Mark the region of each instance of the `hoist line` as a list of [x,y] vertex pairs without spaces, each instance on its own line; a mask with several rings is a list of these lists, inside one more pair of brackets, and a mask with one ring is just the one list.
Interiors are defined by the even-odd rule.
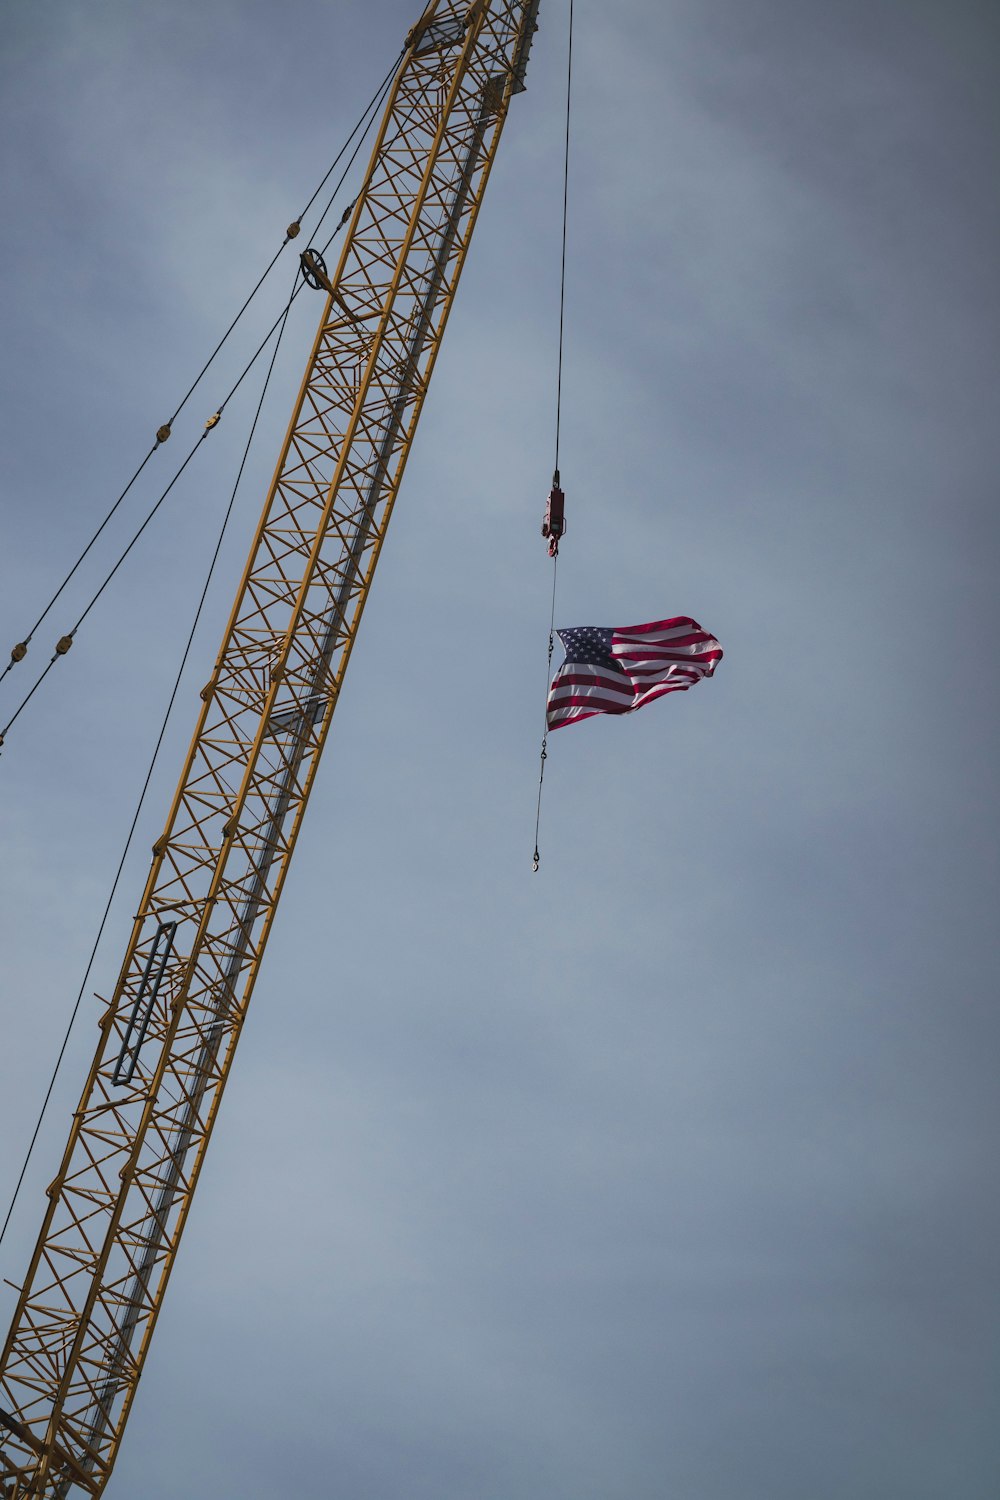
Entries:
[[0,1246],[4,1240],[38,1137],[91,972],[132,843],[200,620],[257,428],[294,296],[293,289],[280,320],[280,327],[237,474],[223,518],[190,629],[132,820],[76,999],[42,1104],[0,1233]]
[[571,107],[573,27],[573,0],[569,0],[568,44],[563,185],[561,262],[560,271],[560,300],[557,375],[554,482],[559,484],[559,463],[565,309],[566,258],[568,214],[568,195]]
[[[76,633],[117,573],[217,422],[279,326],[283,325],[292,304],[306,284],[297,274],[295,284],[285,309],[272,324],[264,338],[236,381],[217,408],[214,421],[207,425],[107,575],[66,637],[71,643]],[[0,751],[7,734],[58,660],[68,652],[69,646],[61,651],[57,649],[0,733]],[[367,129],[359,139],[331,197],[315,228],[319,229],[359,152],[367,134]],[[324,253],[347,221],[346,213],[323,245]],[[395,73],[395,67],[382,86],[380,93],[386,92]]]
[[[566,262],[568,215],[568,193],[571,113],[574,0],[569,1],[566,96],[560,277],[560,291],[555,436],[554,487],[560,484],[559,454],[560,450],[562,382],[564,345]],[[540,755],[540,770],[536,810],[535,839],[532,868],[536,874],[540,868],[539,836],[541,804],[547,749],[547,714],[555,631],[554,627],[558,557],[558,544],[553,555],[553,571],[550,625],[548,637],[546,682],[546,706]]]
[[536,813],[535,841],[533,857],[533,871],[537,873],[540,866],[539,840],[540,814],[545,765],[547,758],[547,727],[548,695],[551,678],[551,666],[554,648],[555,626],[554,628],[558,556],[558,552],[553,558],[553,574],[545,693],[545,714],[540,756],[540,769]]
[[[292,224],[299,225],[334,172],[358,131],[362,132],[342,174],[314,228],[314,234],[320,228],[344,182],[348,171],[355,160],[405,54],[405,48],[396,59],[366,107],[321,181]],[[140,477],[155,452],[164,444],[158,435],[155,441],[58,587],[27,634],[19,644],[26,648]],[[285,238],[211,353],[165,426],[170,429],[233,332],[293,236],[286,233]],[[0,683],[23,656],[12,656],[0,672]]]

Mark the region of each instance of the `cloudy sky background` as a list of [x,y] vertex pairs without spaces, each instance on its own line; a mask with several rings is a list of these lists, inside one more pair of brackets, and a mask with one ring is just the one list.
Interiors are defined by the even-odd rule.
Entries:
[[[996,477],[998,470],[998,9],[977,1],[577,0],[563,473],[569,504],[556,623],[621,625],[688,612],[720,636],[727,656],[713,682],[622,721],[594,720],[552,738],[538,876],[530,872],[550,576],[538,528],[552,457],[566,4],[544,0],[527,93],[515,102],[215,1137],[109,1497],[267,1499],[288,1494],[379,1500],[994,1500],[1000,1489],[997,1143]],[[394,0],[13,2],[0,18],[2,344],[0,646],[19,640],[142,455],[387,70],[419,8]],[[1,759],[0,1195],[5,1209],[95,932],[244,438],[247,403],[237,404],[11,734]],[[108,992],[302,366],[320,301],[302,297],[92,990]],[[280,273],[256,321],[191,403],[113,531],[0,692],[11,707],[226,389],[287,281]],[[22,1275],[96,1034],[97,1001],[87,998],[0,1265],[11,1281]]]

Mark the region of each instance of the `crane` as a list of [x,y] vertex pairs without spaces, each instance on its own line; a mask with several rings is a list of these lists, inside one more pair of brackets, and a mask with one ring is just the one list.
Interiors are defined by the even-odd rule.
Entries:
[[333,274],[313,250],[302,253],[303,273],[325,296],[317,332],[215,664],[202,691],[197,722],[136,913],[118,978],[100,1017],[96,1051],[55,1177],[0,1361],[0,1495],[5,1500],[103,1493],[112,1472],[206,1152],[512,96],[522,90],[540,0],[430,0],[408,36]]

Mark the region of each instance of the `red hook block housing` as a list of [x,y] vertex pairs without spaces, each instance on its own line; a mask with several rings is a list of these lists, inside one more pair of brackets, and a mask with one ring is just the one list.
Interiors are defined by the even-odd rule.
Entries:
[[549,539],[548,555],[555,557],[558,553],[559,540],[565,533],[566,527],[564,513],[565,496],[558,483],[558,475],[547,498],[545,513],[541,531],[542,536]]

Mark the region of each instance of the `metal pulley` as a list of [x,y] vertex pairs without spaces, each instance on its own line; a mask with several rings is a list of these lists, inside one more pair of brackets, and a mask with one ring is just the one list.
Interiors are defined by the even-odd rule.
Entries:
[[329,294],[333,294],[333,287],[328,275],[326,264],[321,254],[312,247],[300,253],[300,260],[303,276],[308,286],[315,290],[324,290]]

